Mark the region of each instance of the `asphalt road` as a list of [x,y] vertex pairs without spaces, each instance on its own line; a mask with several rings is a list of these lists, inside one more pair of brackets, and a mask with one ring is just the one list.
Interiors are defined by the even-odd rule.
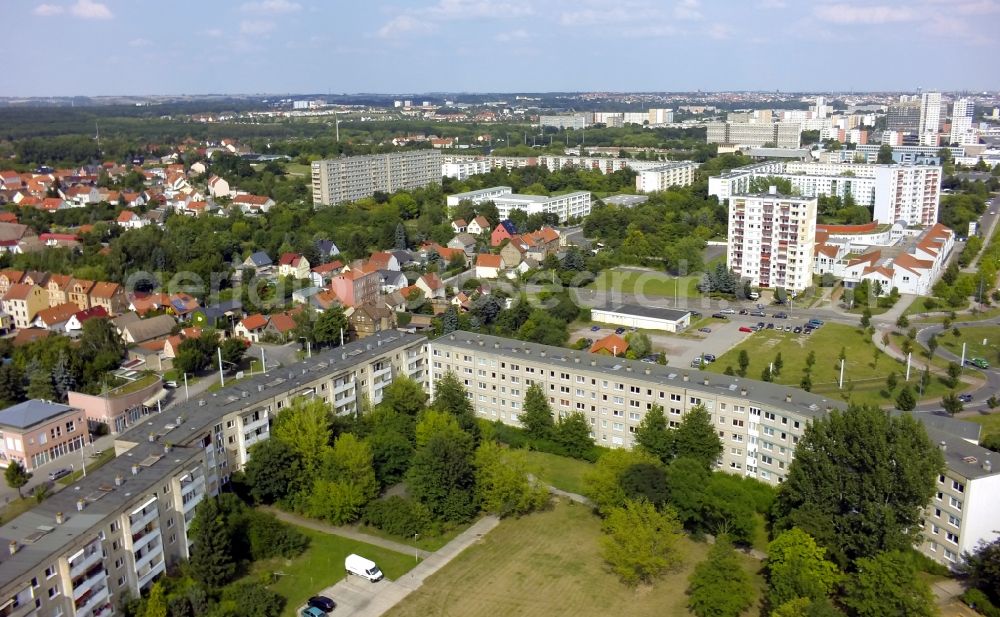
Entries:
[[[964,404],[964,411],[989,411],[985,401],[990,397],[994,395],[1000,396],[1000,371],[995,364],[989,369],[980,371],[986,378],[986,382],[978,389],[970,392],[973,397],[972,402]],[[917,342],[925,348],[932,335],[939,334],[945,330],[942,324],[937,324],[924,327],[917,332]],[[993,319],[968,322],[957,322],[951,325],[959,328],[995,325],[1000,335],[1000,318]],[[960,363],[961,357],[938,345],[935,351],[935,355],[949,361]],[[926,403],[916,407],[920,411],[941,410],[940,403]]]

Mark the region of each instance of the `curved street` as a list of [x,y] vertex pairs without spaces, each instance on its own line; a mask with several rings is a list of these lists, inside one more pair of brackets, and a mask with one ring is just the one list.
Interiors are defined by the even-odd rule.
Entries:
[[[964,404],[964,411],[990,412],[985,400],[995,395],[1000,396],[1000,372],[994,364],[989,369],[979,371],[986,377],[985,383],[977,389],[971,392],[973,398],[972,402]],[[943,324],[931,324],[918,330],[916,340],[923,348],[927,349],[927,343],[931,336],[945,331]],[[997,326],[1000,335],[1000,317],[990,319],[977,321],[957,322],[953,323],[951,327],[963,328],[990,325]],[[935,355],[951,362],[961,363],[961,357],[948,350],[938,346],[935,351]],[[936,409],[940,409],[940,405],[926,404],[918,405],[918,410],[925,411]]]

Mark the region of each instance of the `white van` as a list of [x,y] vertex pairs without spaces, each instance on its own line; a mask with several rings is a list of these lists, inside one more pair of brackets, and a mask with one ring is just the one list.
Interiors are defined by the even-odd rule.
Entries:
[[374,583],[382,579],[383,574],[374,562],[355,554],[349,554],[345,560],[345,568],[348,575],[356,575],[366,579]]

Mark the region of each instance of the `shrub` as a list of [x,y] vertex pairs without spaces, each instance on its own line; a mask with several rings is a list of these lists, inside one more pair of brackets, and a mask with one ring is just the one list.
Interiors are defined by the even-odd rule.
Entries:
[[279,521],[273,515],[255,512],[249,516],[246,530],[250,551],[251,558],[255,561],[277,556],[290,558],[300,555],[309,545],[309,538],[294,528]]
[[994,606],[984,592],[977,589],[973,588],[965,591],[960,597],[963,602],[978,612],[986,617],[1000,617],[1000,608]]
[[390,534],[402,537],[411,537],[416,534],[425,532],[431,523],[430,513],[425,506],[413,500],[405,499],[399,496],[392,496],[384,500],[377,500],[370,503],[367,507],[362,517],[364,523]]

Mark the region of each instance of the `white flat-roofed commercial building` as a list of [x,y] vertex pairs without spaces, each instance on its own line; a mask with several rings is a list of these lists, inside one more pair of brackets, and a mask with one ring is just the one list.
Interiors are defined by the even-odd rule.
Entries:
[[[809,422],[845,406],[838,396],[828,398],[779,384],[654,364],[457,330],[428,343],[430,386],[450,371],[461,381],[478,417],[519,427],[526,389],[536,383],[542,388],[557,419],[578,411],[586,418],[596,444],[613,448],[633,448],[638,427],[652,405],[661,405],[671,427],[678,427],[686,412],[701,404],[709,412],[724,447],[716,468],[776,485],[785,480],[797,445]],[[924,541],[917,548],[940,563],[953,565],[963,551],[997,538],[996,512],[1000,509],[1000,474],[989,460],[998,456],[978,446],[979,425],[928,414],[916,414],[933,443],[938,443],[945,455],[946,471],[937,479],[938,491],[927,508],[923,526]]]
[[391,193],[399,190],[420,188],[434,184],[441,185],[442,159],[438,150],[414,150],[359,156],[343,157],[312,162],[312,184],[314,205],[336,204],[371,197],[377,192]]
[[693,184],[698,164],[690,161],[680,161],[637,171],[636,182],[636,191],[645,192],[663,191],[672,186],[684,187]]
[[767,144],[781,148],[799,148],[801,143],[801,124],[796,122],[730,122],[713,122],[707,123],[707,143],[728,144],[735,144],[741,146],[763,146]]
[[682,310],[627,304],[613,309],[591,308],[591,320],[595,322],[617,325],[634,328],[672,332],[677,332],[686,328],[690,325],[691,312]]
[[814,256],[817,199],[783,195],[775,191],[767,194],[735,195],[729,198],[729,215],[727,265],[740,277],[750,279],[753,285],[800,291],[812,285],[812,271]]
[[591,208],[591,192],[579,191],[554,196],[515,194],[510,187],[501,186],[450,195],[447,199],[448,206],[455,206],[464,200],[477,204],[489,201],[494,203],[501,219],[509,218],[511,211],[520,210],[527,214],[548,213],[557,215],[560,222],[589,215]]

